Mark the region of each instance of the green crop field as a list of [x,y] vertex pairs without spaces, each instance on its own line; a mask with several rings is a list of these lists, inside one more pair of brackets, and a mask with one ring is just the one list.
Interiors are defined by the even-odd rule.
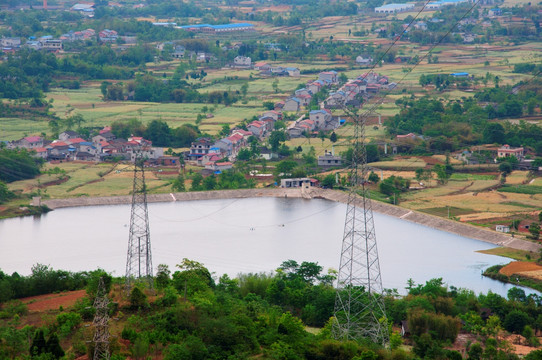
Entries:
[[505,185],[497,190],[500,192],[511,193],[524,194],[533,195],[538,194],[542,194],[542,186],[526,185]]
[[497,176],[495,175],[474,174],[464,173],[453,173],[450,179],[452,181],[458,181],[477,180],[496,180]]
[[12,118],[0,118],[0,140],[17,140],[25,136],[30,135],[38,135],[49,130],[47,121],[35,121],[30,119]]

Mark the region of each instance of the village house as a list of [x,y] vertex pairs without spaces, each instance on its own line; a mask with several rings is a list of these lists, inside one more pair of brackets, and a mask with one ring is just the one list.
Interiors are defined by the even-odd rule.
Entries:
[[204,155],[209,153],[210,148],[213,146],[214,142],[209,138],[199,138],[195,140],[197,141],[192,142],[191,145],[190,149],[189,156],[191,159],[196,159]]
[[245,130],[237,128],[236,128],[231,131],[232,136],[238,134],[242,136],[245,141],[249,139],[252,135],[253,136],[252,132]]
[[171,56],[175,59],[179,59],[184,58],[186,49],[185,48],[185,47],[181,45],[177,45],[174,47],[174,51],[171,54]]
[[277,121],[282,119],[282,114],[279,112],[274,110],[270,110],[263,113],[262,112],[262,117],[271,117]]
[[318,166],[326,167],[327,166],[341,166],[342,164],[342,157],[340,156],[336,156],[331,153],[326,151],[324,155],[318,156]]
[[64,142],[60,141],[55,141],[46,147],[50,150],[48,150],[48,160],[70,160],[70,157],[75,154],[76,148]]
[[205,169],[213,170],[215,172],[220,172],[234,168],[233,167],[233,163],[231,162],[210,162],[206,164],[205,165]]
[[314,121],[309,119],[305,119],[297,122],[288,128],[287,131],[290,137],[291,138],[295,138],[307,135],[314,131],[316,127],[316,125]]
[[253,121],[247,125],[247,129],[255,136],[261,138],[265,136],[267,131],[267,127],[266,123],[259,121]]
[[309,106],[312,99],[312,96],[309,94],[304,94],[296,97],[300,102],[300,106],[301,105],[305,107]]
[[155,160],[159,158],[164,156],[163,149],[164,148],[154,147],[144,147],[137,149],[131,148],[127,148],[127,153],[129,154],[130,160],[130,161],[135,163],[138,157],[153,160]]
[[299,77],[300,75],[300,70],[298,68],[292,67],[287,67],[285,70],[291,78],[292,77]]
[[93,137],[92,138],[92,143],[95,145],[97,145],[101,143],[110,141],[115,139],[116,138],[114,134],[112,132],[108,131],[106,132],[99,132],[101,133]]
[[325,85],[324,81],[320,80],[318,80],[307,84],[307,89],[313,94],[315,94],[319,92]]
[[284,188],[291,188],[300,187],[307,188],[318,185],[317,184],[317,180],[308,178],[292,178],[288,179],[281,179],[281,187]]
[[356,59],[356,64],[360,65],[361,66],[367,66],[372,64],[373,63],[373,59],[369,57],[370,58],[366,58],[362,56],[357,56]]
[[220,149],[221,153],[225,155],[226,156],[232,156],[233,152],[233,144],[231,140],[227,138],[224,138],[219,140],[214,143],[213,147],[218,148]]
[[35,151],[34,157],[41,158],[45,160],[47,160],[48,156],[48,149],[44,147],[37,147],[39,148],[34,148],[33,151]]
[[346,103],[347,99],[346,93],[344,91],[340,90],[339,91],[330,93],[328,98],[325,101],[325,108],[328,109],[342,107]]
[[496,225],[496,231],[499,232],[506,233],[510,233],[510,226],[506,225]]
[[70,130],[67,130],[59,134],[58,139],[62,141],[66,141],[72,139],[78,138],[79,136],[79,134],[74,131]]
[[82,161],[95,161],[100,158],[91,153],[78,151],[79,152],[75,152],[73,159],[73,160]]
[[21,38],[17,37],[3,37],[1,38],[0,39],[0,46],[3,47],[13,48],[17,48],[21,46]]
[[117,31],[113,30],[105,29],[99,32],[99,38],[101,42],[116,42],[118,38],[118,34]]
[[24,45],[24,47],[34,50],[40,50],[42,45],[41,42],[40,42],[36,40],[28,40]]
[[266,128],[268,131],[272,131],[274,129],[275,119],[272,117],[263,116],[259,118],[258,121],[263,122],[266,124]]
[[62,44],[62,40],[46,39],[40,41],[41,45],[41,49],[55,52],[59,51],[63,48]]
[[296,97],[303,95],[312,95],[312,93],[306,88],[302,88],[294,91],[294,93]]
[[309,116],[310,120],[314,121],[315,124],[317,129],[322,129],[324,128],[326,123],[330,122],[332,120],[332,116],[330,111],[328,110],[324,110],[320,109],[322,110],[314,110],[310,111]]
[[254,68],[255,70],[264,71],[268,71],[272,68],[271,67],[268,63],[264,62],[258,62],[254,64]]
[[497,153],[497,157],[500,158],[504,158],[514,156],[519,160],[522,160],[524,156],[524,148],[522,147],[516,148],[512,148],[508,145],[503,145],[502,147],[498,148]]
[[259,158],[267,160],[271,160],[277,158],[278,158],[278,154],[275,153],[271,151],[272,150],[266,147],[260,147],[259,150]]
[[289,98],[284,101],[284,105],[282,109],[284,111],[298,112],[300,109],[301,104],[301,100],[295,97],[290,97],[292,98]]
[[31,149],[44,147],[44,140],[42,137],[38,136],[29,136],[21,139],[15,142],[15,147],[20,147],[28,149]]
[[328,82],[329,83],[334,84],[338,83],[338,73],[335,71],[325,71],[327,72],[323,72],[319,73],[318,78],[318,80],[320,80],[324,82]]
[[160,156],[156,159],[155,160],[157,165],[161,166],[174,167],[179,167],[181,164],[180,159],[178,156],[166,155],[162,155],[164,156]]
[[234,67],[246,68],[250,68],[252,65],[252,61],[250,57],[240,56],[238,56],[234,58]]
[[213,146],[208,154],[204,155],[197,160],[197,164],[201,166],[204,166],[209,163],[213,163],[221,161],[224,157],[224,156],[219,148],[214,148]]

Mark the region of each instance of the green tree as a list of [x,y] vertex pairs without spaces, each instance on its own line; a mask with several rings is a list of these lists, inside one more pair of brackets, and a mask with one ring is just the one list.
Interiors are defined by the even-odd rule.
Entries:
[[9,190],[7,186],[4,182],[0,181],[0,204],[4,203],[15,197],[15,194]]
[[212,190],[216,189],[217,185],[216,177],[213,175],[204,178],[203,182],[203,186],[204,190]]
[[177,360],[181,359],[192,360],[204,360],[208,358],[209,352],[204,342],[198,337],[190,335],[180,344],[172,344],[168,346],[165,352],[164,360]]
[[52,333],[49,337],[46,343],[45,350],[45,352],[51,354],[55,358],[53,359],[58,359],[62,358],[65,354],[65,353],[61,346],[60,347],[59,339],[56,333]]
[[335,180],[335,175],[333,174],[329,174],[322,180],[321,185],[326,188],[333,189],[336,183]]
[[505,317],[503,324],[504,327],[507,331],[515,333],[521,333],[526,325],[528,325],[530,321],[528,314],[520,310],[511,310]]
[[377,183],[380,181],[380,177],[373,171],[372,170],[368,177],[368,181],[369,181],[376,184]]
[[275,173],[278,174],[290,174],[295,167],[297,166],[297,162],[292,160],[282,160],[276,165],[275,169]]
[[199,173],[197,173],[192,176],[192,182],[191,186],[190,191],[200,191],[202,190],[202,186],[203,176]]
[[167,287],[169,285],[170,281],[170,276],[171,272],[169,269],[168,265],[164,264],[159,264],[157,268],[156,278],[155,276],[156,287],[159,289],[163,289]]
[[25,149],[0,149],[0,181],[8,183],[15,181],[33,178],[39,174],[42,163],[39,159],[33,158],[31,153]]
[[238,152],[237,156],[237,160],[243,161],[247,161],[251,159],[252,157],[252,153],[249,149],[245,148],[243,148]]
[[186,191],[185,184],[185,180],[183,175],[181,174],[180,174],[173,180],[172,185],[172,191],[181,192],[182,192]]
[[147,127],[143,136],[148,140],[152,141],[154,146],[165,146],[163,147],[169,146],[170,142],[171,131],[168,124],[166,122],[159,120],[152,120]]
[[502,173],[506,174],[510,174],[512,171],[512,165],[508,162],[503,162],[499,164],[499,171]]
[[243,97],[246,97],[247,95],[248,90],[249,86],[249,84],[250,83],[246,82],[241,86],[240,91]]
[[437,176],[437,179],[440,184],[446,184],[448,181],[451,175],[446,171],[446,167],[440,164],[436,164],[433,168],[433,172],[435,172]]
[[131,292],[130,295],[130,304],[133,309],[139,309],[148,307],[148,301],[147,297],[139,287],[134,287]]
[[337,136],[335,132],[332,132],[330,136],[330,140],[333,144],[334,143],[338,140]]
[[280,91],[279,86],[279,80],[277,79],[275,79],[272,84],[272,87],[276,94],[277,93]]
[[530,233],[532,238],[536,240],[540,239],[539,238],[540,232],[540,226],[538,223],[534,223],[534,222],[530,224],[529,229],[529,233]]
[[220,136],[225,137],[229,135],[230,133],[230,128],[229,124],[223,124],[219,133]]
[[173,275],[173,285],[180,293],[184,293],[185,296],[192,295],[197,292],[203,292],[209,290],[214,286],[214,282],[208,269],[204,267],[202,263],[184,258],[180,264],[176,265],[180,270],[175,272]]
[[41,329],[37,329],[32,340],[31,346],[30,349],[30,354],[33,356],[38,356],[46,351],[46,342],[43,330]]
[[268,140],[268,141],[270,145],[273,152],[277,152],[279,148],[280,144],[287,140],[285,132],[281,131],[276,131],[276,130],[272,132],[271,133]]

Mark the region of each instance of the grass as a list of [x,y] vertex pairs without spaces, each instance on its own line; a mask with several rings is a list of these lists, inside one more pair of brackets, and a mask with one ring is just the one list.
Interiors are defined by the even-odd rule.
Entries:
[[507,202],[503,202],[502,204],[519,207],[522,208],[532,209],[535,208],[539,208],[539,206],[527,204],[515,201],[509,201]]
[[495,175],[472,174],[466,173],[453,173],[450,179],[450,180],[455,181],[479,180],[496,180],[497,176]]
[[533,195],[538,194],[542,194],[542,186],[526,185],[517,185],[513,186],[509,185],[505,185],[497,190],[500,192],[512,193],[525,194]]
[[[69,163],[53,164],[46,167],[58,167],[66,172],[64,174],[44,174],[35,179],[14,182],[9,184],[10,190],[15,190],[24,194],[36,193],[39,185],[58,179],[63,176],[70,177],[67,181],[57,185],[52,185],[45,188],[41,189],[42,196],[52,198],[61,198],[81,196],[104,196],[127,195],[131,193],[133,182],[131,166],[119,166],[117,171],[109,172],[114,166],[110,164],[87,164]],[[158,176],[151,172],[147,172],[146,177],[146,182],[150,193],[158,193],[166,191],[162,188],[169,186],[168,176]]]
[[48,131],[48,121],[35,121],[30,119],[12,118],[0,118],[0,140],[17,140],[25,136],[32,135],[38,135],[42,133]]
[[390,161],[382,161],[370,163],[369,165],[376,168],[383,169],[406,170],[414,170],[418,168],[422,168],[426,166],[426,164],[423,160],[416,158],[412,158],[408,159],[401,159]]
[[462,208],[451,206],[449,207],[441,207],[429,208],[419,209],[419,211],[425,213],[441,217],[448,218],[452,218],[472,213],[476,211],[470,209]]
[[493,249],[483,250],[478,250],[479,253],[492,255],[503,256],[512,259],[520,261],[527,261],[534,260],[538,255],[530,251],[521,250],[513,249],[505,247],[498,247]]

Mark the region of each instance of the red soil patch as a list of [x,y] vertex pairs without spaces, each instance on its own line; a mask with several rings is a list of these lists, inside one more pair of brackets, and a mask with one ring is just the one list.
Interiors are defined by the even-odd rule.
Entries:
[[502,268],[499,272],[507,276],[510,276],[517,273],[531,271],[537,271],[542,270],[542,266],[529,262],[516,261],[509,264]]
[[52,294],[42,295],[31,297],[21,299],[21,301],[27,305],[29,311],[34,311],[38,312],[50,310],[56,310],[61,306],[65,308],[73,306],[76,302],[78,300],[82,298],[86,295],[86,290],[78,290],[76,291],[67,292],[56,294]]

